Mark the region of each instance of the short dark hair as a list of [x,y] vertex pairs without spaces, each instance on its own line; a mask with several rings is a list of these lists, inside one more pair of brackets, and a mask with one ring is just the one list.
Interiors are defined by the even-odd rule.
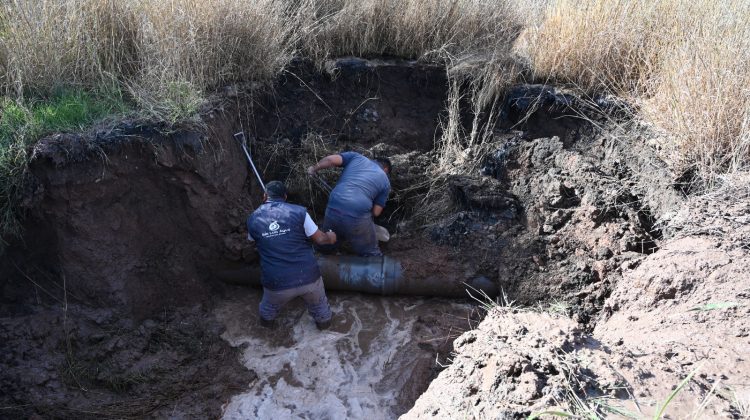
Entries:
[[265,184],[265,192],[269,198],[284,198],[287,194],[287,190],[284,184],[280,181],[275,180]]
[[387,169],[389,171],[387,172],[392,172],[392,164],[390,159],[386,157],[375,157],[374,159],[383,169]]

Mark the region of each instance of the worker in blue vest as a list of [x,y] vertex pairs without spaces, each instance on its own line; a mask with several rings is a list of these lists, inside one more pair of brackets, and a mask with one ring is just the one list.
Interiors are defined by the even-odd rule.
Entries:
[[[378,245],[373,217],[377,217],[383,212],[390,190],[389,174],[392,166],[388,158],[376,158],[372,160],[356,152],[343,152],[338,154],[330,155],[322,159],[316,164],[308,168],[308,174],[314,177],[319,170],[335,167],[343,167],[343,171],[336,185],[331,192],[325,214],[323,230],[332,230],[337,234],[340,241],[348,241],[355,253],[361,256],[378,256],[382,255]],[[336,246],[322,246],[318,248],[323,252],[333,252]]]
[[274,326],[274,321],[282,307],[291,300],[297,297],[302,297],[306,303],[308,310],[320,330],[330,327],[332,315],[325,292],[321,274],[309,238],[318,245],[331,245],[336,243],[336,233],[320,231],[304,207],[287,203],[287,192],[283,183],[278,180],[267,183],[263,204],[254,211],[247,219],[248,239],[254,241],[260,255],[262,276],[263,294],[259,307],[261,325],[270,328]]

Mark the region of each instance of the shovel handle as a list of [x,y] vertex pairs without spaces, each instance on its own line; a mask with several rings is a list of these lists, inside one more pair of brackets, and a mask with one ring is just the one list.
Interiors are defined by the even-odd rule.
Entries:
[[254,164],[250,154],[245,143],[245,136],[244,132],[239,132],[234,134],[234,138],[239,141],[247,160],[256,176],[258,181],[260,184],[264,192],[266,191],[265,185],[261,177]]

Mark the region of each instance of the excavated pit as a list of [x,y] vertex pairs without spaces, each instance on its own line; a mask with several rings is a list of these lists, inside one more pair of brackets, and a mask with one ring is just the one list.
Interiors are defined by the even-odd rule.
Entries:
[[484,276],[502,288],[507,298],[526,305],[553,300],[568,301],[570,316],[590,329],[620,275],[620,270],[655,249],[659,238],[652,215],[674,198],[657,182],[652,191],[639,191],[637,182],[622,181],[658,171],[648,157],[632,156],[632,149],[579,119],[581,109],[574,98],[543,86],[519,86],[509,91],[493,134],[491,153],[479,156],[481,171],[448,176],[441,197],[451,210],[427,222],[411,217],[422,207],[446,106],[447,85],[443,69],[406,62],[347,59],[331,62],[322,73],[302,63],[277,82],[272,94],[228,89],[228,99],[203,112],[204,127],[169,128],[127,121],[107,130],[50,136],[37,145],[30,165],[25,236],[2,257],[1,340],[3,344],[2,404],[12,416],[38,414],[60,417],[196,416],[223,417],[391,418],[407,411],[450,358],[454,337],[475,326],[482,312],[473,300],[368,296],[348,293],[330,293],[336,321],[330,331],[319,333],[299,303],[284,309],[278,330],[271,332],[257,328],[258,290],[219,282],[216,273],[259,263],[245,236],[244,219],[260,202],[260,191],[232,134],[245,129],[266,180],[285,179],[290,185],[290,201],[306,205],[320,221],[326,197],[298,176],[304,160],[323,151],[349,149],[392,156],[396,169],[391,177],[394,192],[382,220],[394,237],[382,250],[400,259],[416,273],[442,273],[448,282]]

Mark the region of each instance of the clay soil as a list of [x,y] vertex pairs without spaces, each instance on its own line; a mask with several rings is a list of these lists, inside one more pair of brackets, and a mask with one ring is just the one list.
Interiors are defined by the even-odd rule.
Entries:
[[[672,418],[748,416],[748,316],[750,309],[748,181],[738,176],[713,195],[686,197],[674,175],[648,151],[646,131],[639,134],[605,102],[588,103],[548,86],[516,86],[506,94],[501,113],[485,144],[462,151],[463,165],[436,172],[440,151],[433,148],[446,115],[447,86],[443,69],[403,61],[344,59],[331,62],[322,72],[304,63],[276,83],[272,93],[255,87],[229,89],[201,112],[201,124],[172,127],[138,121],[45,138],[35,147],[27,184],[26,231],[0,259],[0,337],[2,344],[0,416],[56,418],[116,417],[241,418],[246,414],[371,417],[519,418],[552,409],[584,415],[649,417],[684,378],[694,375],[666,410]],[[266,333],[255,326],[258,291],[222,283],[218,275],[259,263],[248,241],[243,220],[260,202],[260,191],[232,134],[245,129],[264,177],[288,181],[291,201],[306,205],[320,222],[326,195],[299,172],[306,162],[336,149],[389,155],[394,163],[392,198],[380,223],[388,227],[393,237],[382,249],[420,276],[437,275],[452,283],[483,277],[497,285],[500,295],[458,301],[332,295],[338,321],[329,336],[317,334],[300,305],[289,308],[278,331]],[[291,400],[309,398],[324,389],[337,412]],[[321,353],[337,355],[318,365],[304,358],[319,337]],[[341,382],[374,392],[360,400],[350,398]],[[462,122],[470,128],[472,115],[466,111]],[[318,383],[320,375],[338,383]]]

